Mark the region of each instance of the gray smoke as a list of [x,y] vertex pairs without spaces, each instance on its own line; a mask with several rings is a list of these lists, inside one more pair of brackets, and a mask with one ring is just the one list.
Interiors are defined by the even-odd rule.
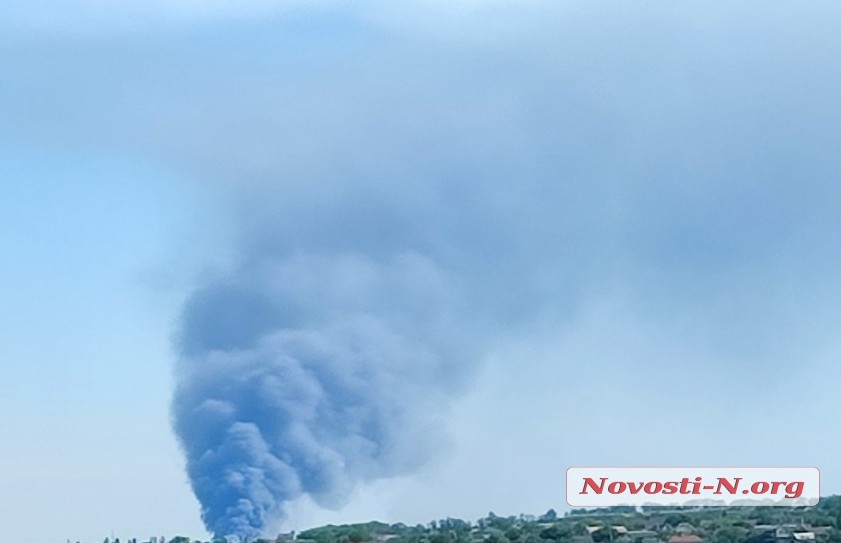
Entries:
[[[311,47],[313,65],[290,54],[299,48],[278,45],[273,27],[253,34],[242,51],[220,53],[235,75],[202,101],[205,82],[217,80],[201,48],[182,59],[195,91],[182,103],[175,99],[151,139],[195,175],[228,189],[238,231],[230,270],[204,279],[188,299],[180,324],[174,421],[206,527],[217,536],[269,536],[290,502],[306,495],[324,507],[341,507],[358,483],[412,472],[444,448],[447,407],[468,385],[480,361],[499,336],[512,337],[539,316],[556,331],[576,321],[588,302],[620,294],[630,302],[632,319],[652,324],[653,332],[702,353],[711,375],[724,370],[747,380],[772,361],[782,367],[816,328],[810,319],[794,324],[785,316],[799,313],[788,295],[821,285],[806,298],[837,308],[837,262],[826,257],[836,245],[838,192],[833,93],[822,91],[793,106],[789,60],[761,64],[762,78],[753,78],[767,47],[736,32],[718,44],[719,22],[704,23],[707,32],[684,31],[698,22],[675,15],[664,25],[659,10],[643,15],[611,9],[609,16],[568,20],[562,33],[551,16],[533,21],[535,31],[511,52],[502,36],[486,46],[393,39],[386,33],[368,41],[349,31],[323,50]],[[644,377],[688,362],[656,358],[638,363]],[[809,89],[839,89],[833,70],[821,69]],[[619,17],[629,22],[620,29],[606,23]],[[801,53],[827,49],[800,43]],[[783,132],[804,135],[792,141]]]
[[192,294],[184,312],[180,338],[181,353],[174,409],[176,431],[187,454],[188,471],[208,530],[217,535],[250,539],[262,535],[284,517],[284,503],[306,494],[322,507],[335,508],[344,504],[357,482],[407,473],[429,460],[442,446],[440,417],[450,397],[460,389],[477,356],[463,349],[465,331],[452,327],[459,301],[446,275],[432,262],[418,254],[404,253],[379,262],[360,255],[285,257],[269,253],[228,277],[212,279]]
[[[203,281],[188,300],[181,319],[174,425],[187,457],[187,468],[209,532],[246,538],[272,534],[289,502],[306,495],[323,507],[341,507],[359,482],[411,473],[446,448],[447,409],[471,381],[480,361],[502,329],[509,333],[548,303],[571,308],[581,278],[600,274],[592,266],[598,255],[585,254],[586,246],[576,241],[580,229],[597,230],[598,217],[576,209],[575,188],[556,186],[552,170],[529,171],[519,155],[520,134],[499,128],[484,142],[475,140],[485,119],[498,114],[494,100],[479,105],[471,97],[471,118],[453,145],[445,148],[394,137],[395,127],[380,132],[363,129],[372,117],[403,127],[411,122],[394,115],[397,105],[382,99],[365,119],[349,120],[341,134],[330,131],[330,122],[307,141],[325,153],[314,160],[297,156],[280,146],[264,149],[263,171],[239,185],[229,181],[238,231],[232,269]],[[441,114],[442,123],[417,129],[433,142],[452,129]],[[246,161],[236,154],[217,169],[225,173]],[[340,92],[349,112],[368,103]],[[271,124],[266,141],[283,141],[282,129]],[[403,105],[423,111],[423,104]],[[558,154],[564,161],[573,150]]]

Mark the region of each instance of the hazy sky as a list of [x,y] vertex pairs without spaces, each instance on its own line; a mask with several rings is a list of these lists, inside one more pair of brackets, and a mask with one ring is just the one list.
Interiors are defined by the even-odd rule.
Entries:
[[[138,2],[130,11],[118,2],[0,1],[0,428],[0,516],[7,539],[19,541],[99,541],[112,533],[122,538],[205,534],[170,422],[176,337],[184,302],[196,286],[224,277],[260,282],[266,267],[286,270],[298,303],[323,312],[338,305],[409,316],[426,297],[455,314],[452,332],[477,361],[452,364],[455,391],[429,412],[440,434],[441,452],[413,475],[361,485],[347,507],[331,513],[304,500],[292,505],[287,527],[376,519],[414,523],[440,518],[544,512],[565,507],[564,473],[570,465],[807,465],[821,468],[823,494],[841,493],[837,434],[841,307],[841,91],[839,5],[702,2],[423,2]],[[395,255],[417,254],[442,280],[384,291]],[[341,272],[349,254],[379,271],[373,287]]]

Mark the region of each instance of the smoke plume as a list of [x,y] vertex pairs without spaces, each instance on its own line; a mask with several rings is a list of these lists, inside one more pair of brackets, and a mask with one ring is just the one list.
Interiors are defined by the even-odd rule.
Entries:
[[[402,38],[349,24],[323,48],[268,25],[237,47],[192,46],[179,61],[193,92],[171,91],[170,114],[135,121],[151,147],[200,178],[229,189],[238,230],[229,269],[203,279],[188,299],[180,320],[174,421],[206,527],[217,536],[270,536],[291,501],[307,496],[323,507],[340,507],[360,482],[412,473],[443,448],[446,412],[500,336],[512,337],[540,317],[553,332],[575,323],[589,304],[618,297],[630,310],[617,313],[616,322],[645,323],[654,338],[666,337],[696,354],[711,376],[725,371],[738,389],[772,362],[791,371],[812,334],[833,338],[828,325],[787,317],[838,307],[837,262],[826,257],[836,245],[838,188],[832,93],[822,91],[792,106],[795,64],[764,61],[767,49],[790,50],[771,20],[744,16],[771,45],[734,33],[725,41],[710,40],[732,24],[729,11],[707,19],[612,8],[603,16],[585,11],[560,25],[567,13],[510,19],[521,40],[513,47],[503,25],[486,41],[486,24],[469,25],[460,39]],[[661,371],[690,366],[685,360],[645,355],[627,379],[649,381]],[[839,88],[827,59],[820,57],[809,90]],[[216,51],[233,75],[220,80],[206,49]],[[608,352],[606,365],[623,370],[628,359]],[[788,140],[769,126],[784,126],[804,139]],[[803,43],[802,55],[828,48]],[[614,338],[601,330],[598,347]],[[122,123],[117,114],[99,122]],[[657,403],[650,416],[663,416]]]
[[194,292],[184,310],[180,339],[181,354],[174,408],[176,429],[186,453],[189,475],[202,508],[203,520],[212,534],[250,539],[266,534],[284,516],[284,504],[305,494],[325,508],[340,507],[358,482],[407,473],[430,459],[442,445],[439,416],[477,358],[463,350],[452,325],[458,299],[446,275],[430,259],[408,252],[380,262],[358,255],[283,257],[268,254],[229,277],[214,278]]

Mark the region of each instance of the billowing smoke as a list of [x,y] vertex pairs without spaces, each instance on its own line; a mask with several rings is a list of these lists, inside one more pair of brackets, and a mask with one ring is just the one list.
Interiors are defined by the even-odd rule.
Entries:
[[[397,129],[367,131],[361,121],[349,122],[348,137],[324,127],[309,143],[325,153],[314,162],[277,147],[278,159],[269,151],[256,181],[238,183],[225,176],[238,232],[229,270],[204,279],[186,302],[178,335],[179,357],[174,408],[175,428],[187,456],[187,469],[208,530],[216,535],[246,538],[274,534],[289,502],[307,496],[322,507],[341,507],[358,483],[412,473],[446,448],[447,408],[466,389],[504,322],[507,333],[547,300],[564,306],[574,296],[582,274],[595,275],[570,223],[587,226],[591,220],[555,195],[568,189],[552,187],[553,177],[542,173],[520,177],[521,159],[509,150],[520,144],[517,134],[506,132],[478,146],[471,127],[448,149],[392,136]],[[383,99],[370,117],[389,120],[397,107]],[[458,175],[422,164],[426,160],[458,163]],[[480,120],[496,111],[495,101],[480,107],[470,100]],[[247,161],[237,154],[217,169],[223,172]],[[451,129],[445,124],[428,127],[430,141]],[[342,95],[350,112],[360,107],[355,97]],[[564,257],[562,274],[552,264],[560,253]],[[408,123],[395,114],[390,122],[399,127]],[[284,138],[271,127],[269,141]]]
[[180,340],[181,353],[174,409],[176,429],[186,453],[189,474],[207,529],[216,535],[251,539],[265,534],[284,517],[284,504],[305,494],[325,508],[340,507],[358,482],[407,473],[430,459],[442,447],[440,417],[449,399],[461,386],[477,357],[463,349],[466,331],[452,326],[459,300],[446,274],[425,257],[408,251],[380,262],[354,254],[284,257],[267,253],[229,276],[210,280],[193,293],[184,311]]
[[[247,538],[273,534],[291,502],[307,496],[323,507],[341,507],[359,483],[413,472],[444,448],[447,408],[469,384],[481,359],[501,342],[540,321],[554,332],[581,320],[582,311],[610,300],[607,323],[646,324],[641,345],[666,337],[694,356],[598,354],[614,337],[606,326],[585,356],[558,364],[598,363],[647,389],[659,378],[664,391],[674,388],[669,375],[700,360],[709,376],[727,372],[734,390],[753,388],[761,369],[772,362],[795,373],[801,338],[817,334],[814,322],[804,319],[797,334],[789,315],[813,313],[819,299],[838,301],[837,262],[826,257],[837,244],[836,232],[838,192],[833,93],[822,91],[792,105],[791,88],[802,65],[763,61],[768,50],[792,50],[767,17],[758,35],[775,36],[768,46],[740,32],[719,41],[732,20],[729,10],[716,17],[687,18],[671,10],[623,11],[606,14],[535,13],[511,27],[524,39],[511,41],[505,30],[485,41],[488,24],[476,24],[460,39],[399,38],[350,24],[327,44],[315,43],[335,29],[315,31],[311,42],[268,25],[235,47],[219,46],[214,38],[195,44],[156,79],[185,72],[165,111],[135,120],[148,145],[208,184],[217,183],[233,210],[236,240],[225,270],[203,278],[189,297],[180,320],[174,421],[207,529],[217,535]],[[819,58],[808,89],[838,89],[828,58]],[[640,399],[634,386],[605,403],[612,422]],[[107,116],[100,124],[121,135],[123,114]],[[706,435],[715,436],[728,424],[743,439],[729,414]],[[797,50],[807,56],[830,48],[803,42]],[[805,138],[790,141],[768,128],[775,125]],[[662,403],[654,402],[646,415],[663,417]],[[138,55],[143,70],[164,69]],[[218,77],[217,61],[230,69],[230,77]],[[16,110],[32,111],[27,93]],[[161,47],[162,59],[184,45]],[[152,85],[142,96],[166,95]],[[820,290],[801,298],[802,285]],[[132,90],[135,76],[118,80]],[[745,26],[759,21],[746,11]]]

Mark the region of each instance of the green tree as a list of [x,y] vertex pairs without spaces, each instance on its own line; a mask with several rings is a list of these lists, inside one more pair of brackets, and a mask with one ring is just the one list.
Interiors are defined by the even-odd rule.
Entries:
[[540,532],[540,538],[555,541],[559,541],[571,538],[572,532],[569,526],[556,524],[545,529]]
[[743,543],[748,539],[750,532],[748,529],[730,525],[732,526],[722,526],[714,531],[711,539],[712,543]]
[[691,524],[691,518],[687,515],[683,513],[673,513],[668,515],[665,519],[665,524],[671,525],[673,527],[685,522]]
[[366,533],[363,529],[359,528],[354,528],[349,531],[346,535],[347,539],[350,543],[360,543],[368,541],[370,538],[370,534]]
[[587,534],[586,524],[583,522],[575,522],[572,526],[572,531],[573,535],[578,536],[583,536]]
[[611,527],[602,527],[602,528],[592,533],[591,536],[594,543],[600,543],[607,542],[615,540],[618,535],[616,531]]
[[642,530],[646,527],[645,521],[640,518],[633,518],[626,521],[625,526],[630,530]]
[[485,539],[486,543],[511,543],[504,535],[498,534],[491,534]]
[[431,535],[429,539],[430,543],[454,543],[455,539],[454,535],[450,532],[444,532],[442,533],[438,533]]

